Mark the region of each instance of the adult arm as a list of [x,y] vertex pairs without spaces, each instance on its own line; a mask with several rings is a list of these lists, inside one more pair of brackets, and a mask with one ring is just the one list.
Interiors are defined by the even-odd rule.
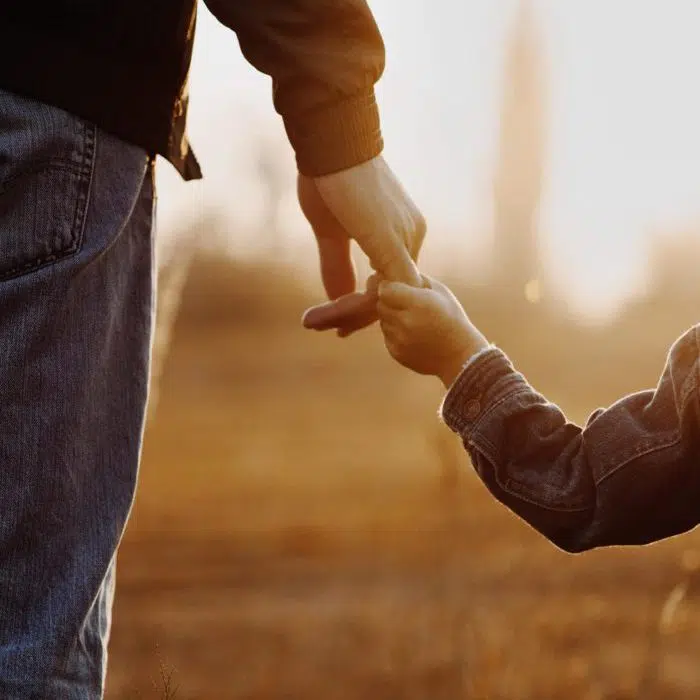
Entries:
[[296,154],[299,172],[305,176],[316,177],[347,169],[369,160],[382,153],[383,144],[374,87],[384,71],[385,53],[383,41],[370,9],[364,0],[204,0],[207,7],[225,25],[235,31],[243,54],[255,68],[272,78],[274,106],[283,119],[286,131]]

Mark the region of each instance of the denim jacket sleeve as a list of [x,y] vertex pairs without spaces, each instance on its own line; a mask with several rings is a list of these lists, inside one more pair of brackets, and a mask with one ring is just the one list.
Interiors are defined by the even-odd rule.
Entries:
[[699,344],[700,326],[695,326],[678,339],[671,348],[657,388],[627,395],[606,409],[595,410],[582,428],[568,421],[561,409],[539,394],[513,366],[505,354],[495,347],[473,358],[450,389],[442,405],[442,416],[447,425],[461,436],[477,473],[495,497],[559,547],[572,553],[607,545],[644,544],[690,530],[700,522],[700,408],[698,400]]
[[287,134],[296,154],[299,171],[308,176],[324,175],[351,167],[376,156],[384,149],[374,88],[385,68],[385,46],[371,10],[365,0],[204,0],[207,7],[222,23],[235,31],[243,54],[254,67],[272,78],[274,105],[283,118]]

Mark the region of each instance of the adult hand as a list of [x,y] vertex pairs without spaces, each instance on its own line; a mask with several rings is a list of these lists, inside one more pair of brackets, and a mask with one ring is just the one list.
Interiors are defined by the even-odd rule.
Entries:
[[327,176],[312,178],[298,175],[298,195],[302,210],[312,227],[318,244],[323,284],[331,301],[306,311],[303,321],[305,327],[317,330],[337,328],[339,335],[346,336],[376,321],[376,289],[369,288],[365,293],[355,291],[356,277],[351,255],[351,241],[355,240],[368,257],[373,269],[384,278],[416,286],[421,286],[421,277],[415,265],[426,231],[425,220],[383,158],[379,156],[358,166]]

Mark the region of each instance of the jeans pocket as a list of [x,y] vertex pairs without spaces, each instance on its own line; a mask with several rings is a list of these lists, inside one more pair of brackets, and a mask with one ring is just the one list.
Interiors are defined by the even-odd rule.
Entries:
[[94,159],[96,127],[61,110],[48,105],[0,91],[0,281],[18,277],[46,266],[77,252],[81,245]]

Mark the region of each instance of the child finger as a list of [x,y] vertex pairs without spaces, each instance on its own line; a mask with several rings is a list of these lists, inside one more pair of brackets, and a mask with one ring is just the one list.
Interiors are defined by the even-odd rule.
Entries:
[[389,305],[380,299],[377,303],[376,308],[378,314],[380,318],[384,319],[389,320],[395,319],[399,314],[400,310],[394,307]]
[[395,315],[383,316],[383,318],[380,314],[379,320],[382,332],[387,333],[394,335],[401,331],[402,326],[400,322]]
[[419,318],[413,310],[397,309],[385,305],[380,301],[377,305],[377,312],[380,318],[395,329],[403,331],[409,330],[415,327],[419,322]]
[[340,327],[345,324],[347,320],[363,314],[369,309],[374,307],[375,301],[364,293],[354,292],[316,306],[306,310],[302,319],[303,327],[316,330],[326,330]]
[[378,289],[380,284],[384,278],[378,273],[373,273],[367,280],[365,293],[369,296],[376,298],[378,294]]
[[393,310],[388,314],[380,317],[387,327],[391,328],[392,332],[405,336],[413,333],[417,327],[416,318],[411,312]]
[[415,287],[398,282],[389,281],[385,281],[380,283],[378,291],[379,300],[389,306],[396,309],[409,309],[420,304],[424,297],[427,290]]

